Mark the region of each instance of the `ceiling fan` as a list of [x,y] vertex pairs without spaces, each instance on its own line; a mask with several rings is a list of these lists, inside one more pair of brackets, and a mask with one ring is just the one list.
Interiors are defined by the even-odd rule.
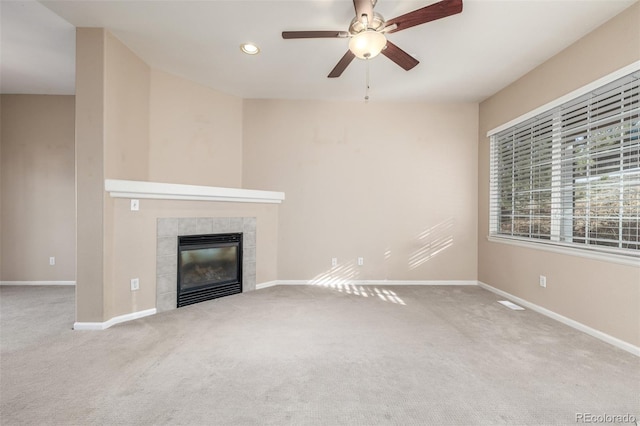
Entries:
[[283,31],[281,36],[285,39],[320,38],[349,38],[349,49],[329,74],[329,78],[339,77],[356,56],[361,59],[370,59],[381,53],[407,71],[415,67],[420,62],[385,38],[387,34],[400,31],[418,25],[453,15],[462,12],[463,5],[461,0],[443,0],[392,19],[386,21],[379,13],[372,11],[378,0],[353,0],[356,15],[351,22],[348,31]]

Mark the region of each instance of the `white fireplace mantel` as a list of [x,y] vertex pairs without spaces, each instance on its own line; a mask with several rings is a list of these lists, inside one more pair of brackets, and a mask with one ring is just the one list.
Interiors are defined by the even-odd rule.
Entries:
[[140,181],[105,179],[105,189],[111,197],[118,198],[178,200],[212,201],[258,203],[281,203],[285,198],[284,192],[232,188],[190,185]]

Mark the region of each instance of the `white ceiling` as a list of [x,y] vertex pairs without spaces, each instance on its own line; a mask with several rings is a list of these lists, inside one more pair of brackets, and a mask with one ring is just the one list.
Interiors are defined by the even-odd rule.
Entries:
[[[247,98],[284,98],[288,99],[361,100],[365,94],[366,62],[355,59],[339,79],[327,79],[327,75],[347,50],[348,39],[282,40],[280,33],[284,30],[346,30],[354,14],[352,0],[173,1],[169,0],[115,1],[12,1],[2,0],[1,85],[2,93],[73,93],[74,47],[73,27],[105,27],[152,67],[179,75],[227,93]],[[420,60],[418,67],[406,72],[382,55],[370,61],[371,100],[481,101],[515,80],[631,5],[637,0],[465,0],[463,13],[388,35],[390,40]],[[433,0],[379,0],[375,10],[389,19],[430,4]],[[258,56],[246,56],[238,47],[245,41],[255,42],[262,49]]]
[[75,90],[75,27],[36,1],[11,1],[1,0],[0,5],[0,93],[48,94],[73,94]]

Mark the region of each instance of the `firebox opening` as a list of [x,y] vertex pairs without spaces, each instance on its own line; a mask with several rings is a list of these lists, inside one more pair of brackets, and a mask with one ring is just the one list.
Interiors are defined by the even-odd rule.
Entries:
[[182,236],[178,237],[178,260],[177,307],[180,307],[212,299],[242,292],[242,233],[234,233],[230,234],[217,234]]

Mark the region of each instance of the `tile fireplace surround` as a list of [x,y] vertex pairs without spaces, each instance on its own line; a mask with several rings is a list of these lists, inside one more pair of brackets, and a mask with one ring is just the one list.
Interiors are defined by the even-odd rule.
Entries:
[[177,303],[177,236],[188,235],[230,233],[243,232],[242,275],[242,286],[243,292],[255,290],[256,282],[256,217],[189,217],[187,218],[157,218],[156,269],[156,306],[157,312],[161,312],[176,309]]

